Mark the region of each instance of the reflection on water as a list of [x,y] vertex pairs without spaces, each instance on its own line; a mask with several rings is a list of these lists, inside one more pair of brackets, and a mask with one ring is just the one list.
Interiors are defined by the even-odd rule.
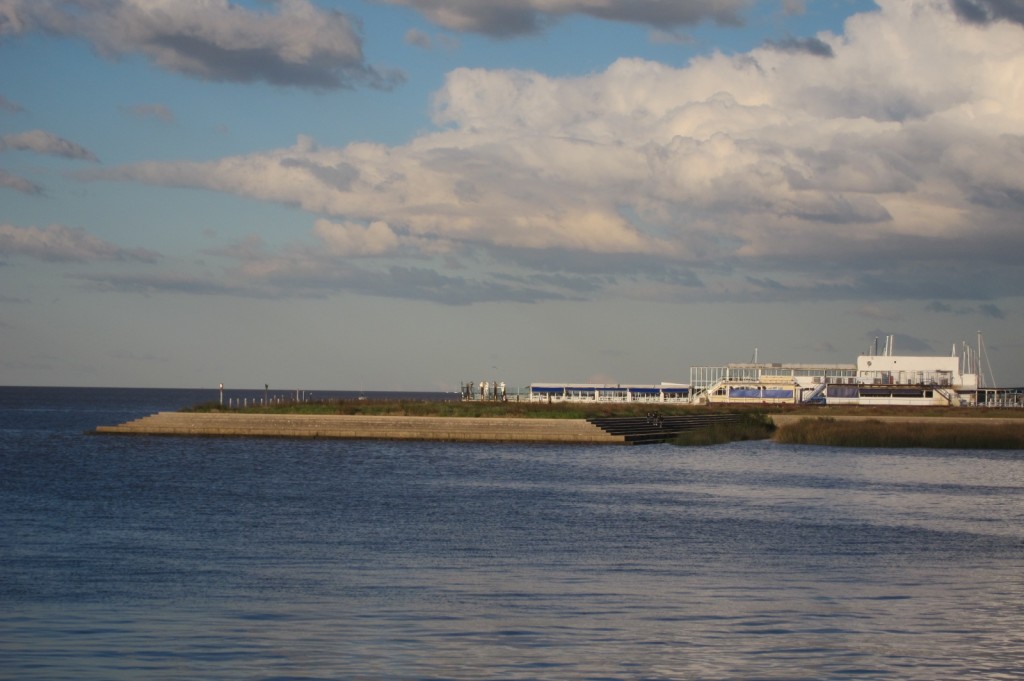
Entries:
[[1024,622],[1024,459],[1007,453],[843,450],[751,443],[699,449],[480,445],[414,443],[90,437],[59,428],[19,429],[0,425],[0,677],[25,679],[249,678],[450,679],[633,679],[1014,678],[1020,671]]

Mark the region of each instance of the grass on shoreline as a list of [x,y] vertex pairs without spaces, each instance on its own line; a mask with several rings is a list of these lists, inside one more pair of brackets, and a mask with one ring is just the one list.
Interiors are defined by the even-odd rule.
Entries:
[[682,446],[707,446],[740,441],[772,439],[776,443],[841,447],[880,448],[974,449],[1015,450],[1024,449],[1024,420],[1014,424],[958,423],[894,423],[871,419],[860,421],[842,421],[827,417],[823,418],[809,417],[779,428],[775,427],[769,416],[761,414],[749,414],[736,423],[724,423],[680,434],[671,443]]
[[[429,401],[425,400],[331,400],[229,409],[213,401],[182,410],[188,412],[226,412],[256,414],[358,415],[567,419],[583,419],[603,417],[642,417],[654,410],[664,415],[714,413],[738,413],[744,416],[738,423],[722,424],[681,434],[674,444],[704,446],[736,441],[772,439],[781,443],[850,447],[996,449],[1024,449],[1024,409],[959,409],[936,407],[835,407],[792,405],[691,405],[562,403]],[[843,415],[872,416],[938,416],[934,424],[880,422],[876,420],[842,421],[830,417]],[[776,429],[771,420],[772,414],[805,415],[799,422]],[[990,417],[1018,418],[1019,424],[984,424]],[[980,423],[941,423],[942,416],[977,419]]]
[[507,401],[481,402],[406,400],[326,400],[310,402],[292,402],[276,405],[229,409],[215,402],[201,404],[182,410],[189,412],[225,412],[255,414],[363,415],[455,417],[479,418],[486,417],[509,418],[579,419],[606,417],[642,417],[655,410],[664,415],[707,412],[707,408],[687,406],[612,403],[604,404],[569,403],[555,404]]
[[773,437],[776,442],[788,444],[803,444],[842,447],[887,448],[1024,449],[1024,421],[1012,424],[988,424],[938,423],[923,425],[919,423],[886,423],[876,420],[854,421],[841,421],[829,418],[805,418],[795,423],[778,428]]
[[925,407],[770,405],[751,404],[681,405],[649,403],[572,403],[554,404],[508,401],[483,402],[439,401],[408,399],[380,400],[331,399],[311,402],[287,402],[268,406],[256,405],[243,408],[229,408],[210,401],[181,410],[185,412],[229,412],[255,414],[370,415],[464,417],[539,418],[565,418],[570,419],[604,417],[641,417],[654,410],[664,415],[714,413],[805,415],[809,417],[855,416],[955,416],[959,418],[984,419],[995,417],[1024,419],[1024,409]]
[[681,433],[670,442],[679,446],[707,446],[739,441],[763,440],[771,438],[776,428],[769,416],[759,413],[749,413],[743,415],[738,422],[728,423],[715,423],[708,427]]

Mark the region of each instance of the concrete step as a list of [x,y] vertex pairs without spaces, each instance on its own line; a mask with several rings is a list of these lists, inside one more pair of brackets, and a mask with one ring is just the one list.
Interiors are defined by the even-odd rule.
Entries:
[[610,417],[594,418],[589,421],[611,435],[622,436],[631,444],[647,444],[669,441],[683,432],[708,427],[717,423],[736,422],[741,416],[737,414],[689,414],[658,417]]

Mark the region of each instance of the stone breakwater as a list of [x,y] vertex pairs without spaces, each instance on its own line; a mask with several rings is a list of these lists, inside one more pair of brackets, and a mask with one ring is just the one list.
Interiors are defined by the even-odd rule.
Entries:
[[626,436],[612,435],[583,419],[545,419],[328,415],[289,415],[221,413],[162,412],[115,426],[98,426],[94,432],[100,434],[146,435],[220,437],[256,437],[427,440],[471,442],[510,442],[626,444]]

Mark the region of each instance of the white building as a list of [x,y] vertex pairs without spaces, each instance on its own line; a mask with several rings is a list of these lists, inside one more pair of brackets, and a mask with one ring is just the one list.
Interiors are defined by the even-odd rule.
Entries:
[[700,403],[731,403],[794,404],[816,402],[830,404],[880,405],[933,405],[962,406],[978,404],[979,377],[975,356],[966,347],[961,357],[954,351],[948,356],[905,356],[892,354],[892,337],[888,337],[883,353],[858,356],[856,364],[730,364],[724,367],[691,367],[692,399]]
[[722,367],[691,367],[690,371],[692,400],[696,403],[767,404],[794,404],[824,399],[824,391],[829,383],[854,383],[856,378],[856,366],[852,364],[753,363],[732,363]]
[[977,404],[979,382],[978,373],[964,371],[964,361],[956,355],[940,356],[867,355],[858,357],[857,364],[858,393],[855,401],[841,390],[829,388],[827,399],[828,404],[853,403],[863,405],[914,405],[927,404],[961,406]]
[[663,404],[687,404],[690,400],[689,387],[683,384],[665,383],[649,385],[627,384],[546,383],[532,383],[528,390],[528,401],[534,402],[559,403],[567,402],[586,403],[638,403]]

